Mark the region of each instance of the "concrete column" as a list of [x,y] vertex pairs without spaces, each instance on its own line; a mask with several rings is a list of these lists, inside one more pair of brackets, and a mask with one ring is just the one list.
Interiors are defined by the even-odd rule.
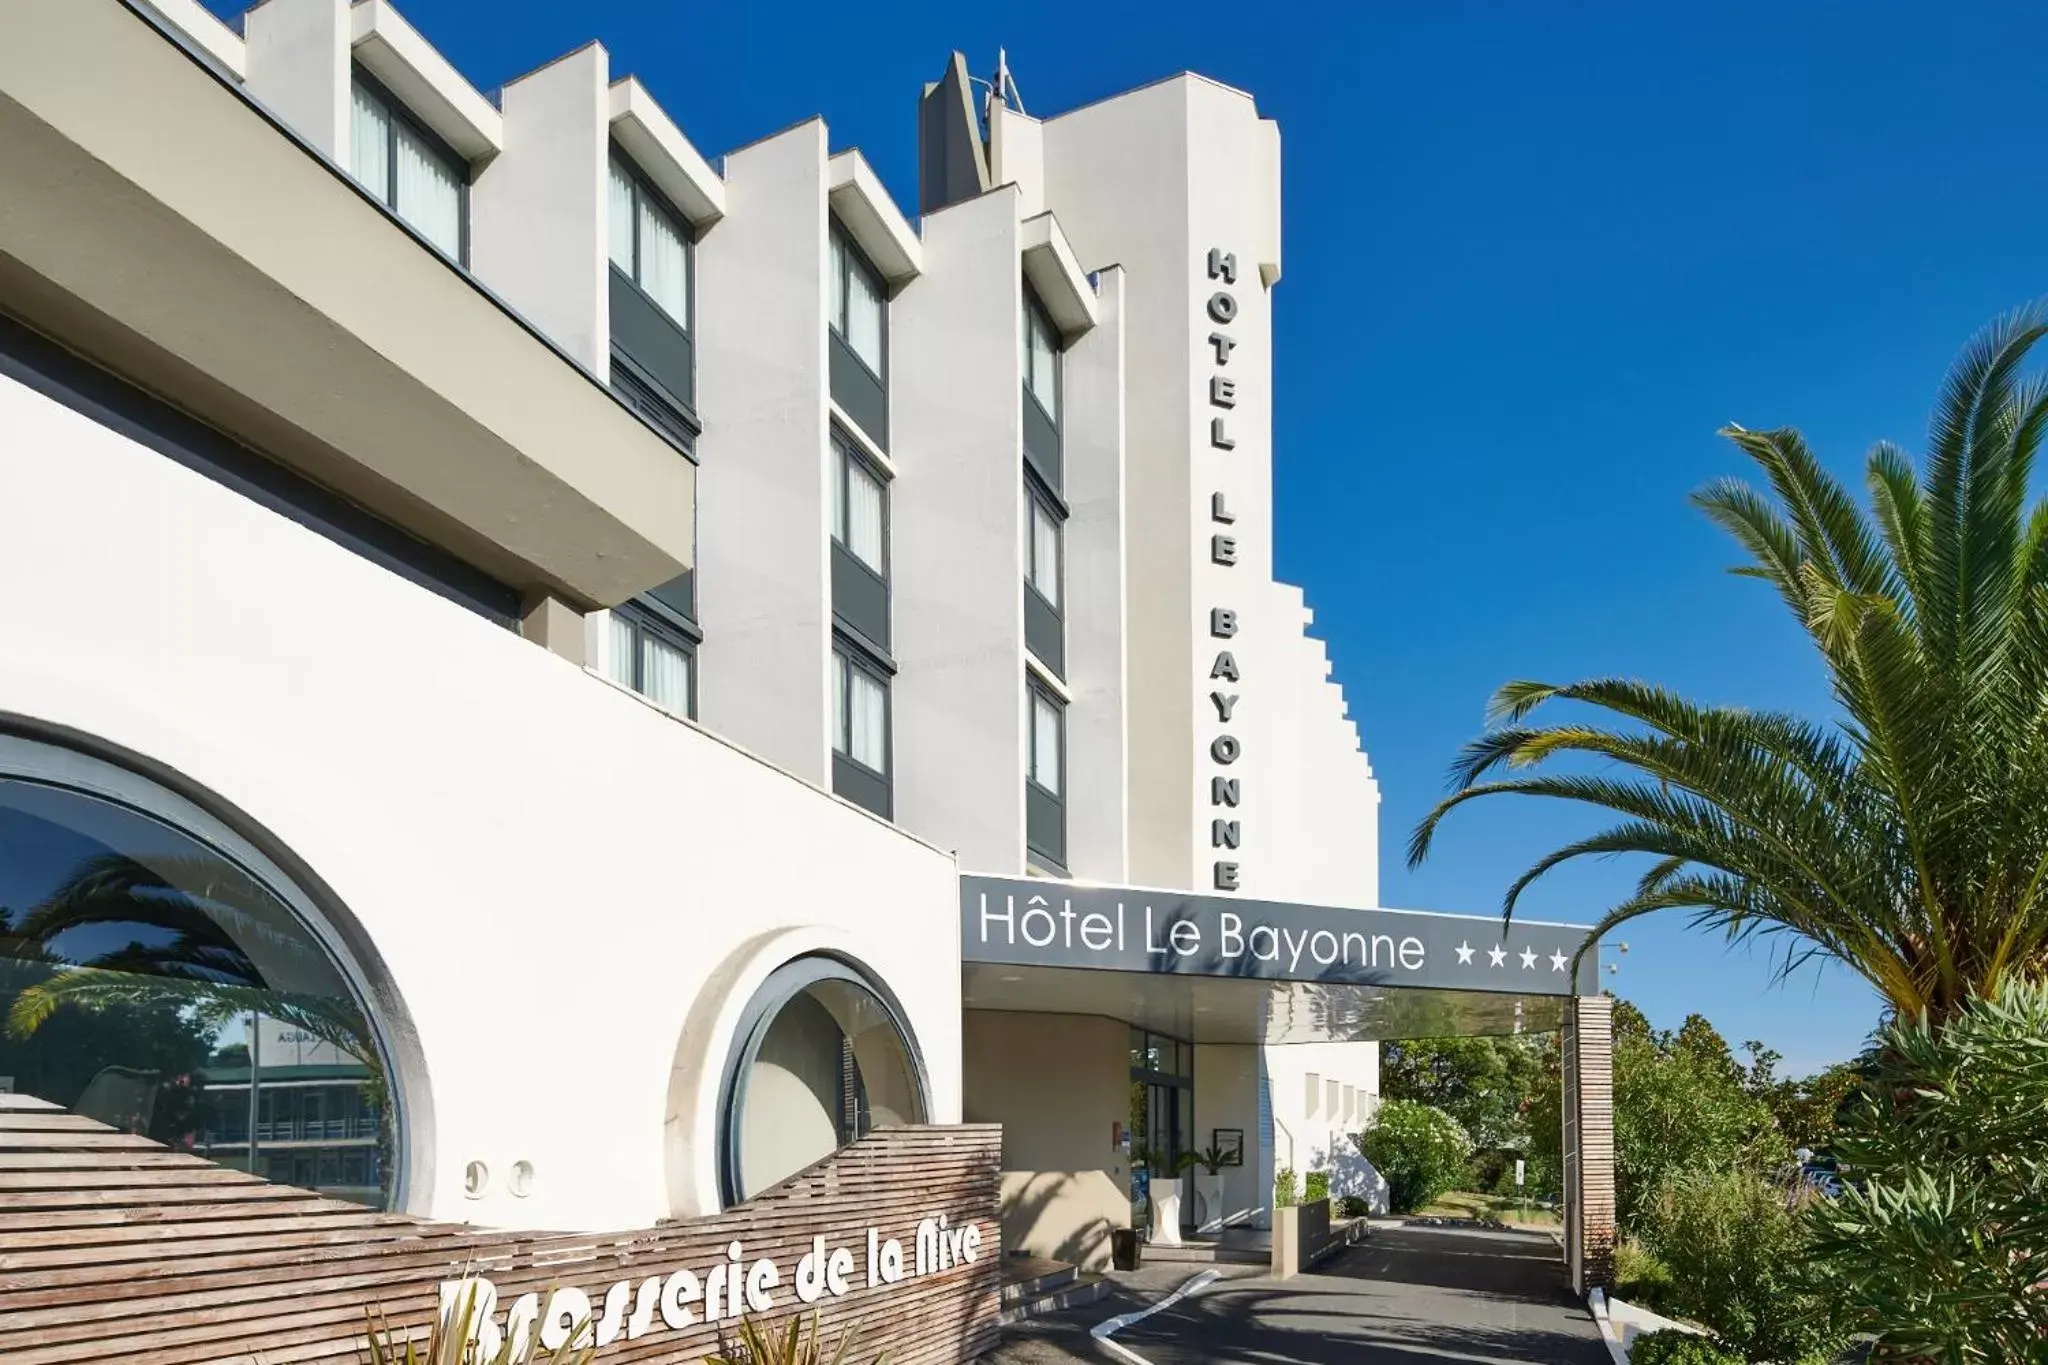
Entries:
[[542,646],[580,666],[586,662],[586,642],[585,617],[558,597],[542,593],[529,600],[522,616],[520,633],[527,639]]
[[339,0],[267,0],[246,12],[243,21],[246,44],[246,88],[294,132],[346,169],[350,164],[352,14],[349,5]]
[[1577,996],[1563,1039],[1564,1130],[1563,1140],[1567,1251],[1571,1279],[1576,1293],[1612,1285],[1616,1218],[1613,1112],[1612,999],[1605,996]]

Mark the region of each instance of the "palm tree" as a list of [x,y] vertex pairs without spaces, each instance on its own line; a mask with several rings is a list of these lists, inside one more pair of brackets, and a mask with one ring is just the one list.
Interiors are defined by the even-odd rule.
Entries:
[[[1601,919],[1594,937],[1638,916],[1676,907],[1738,939],[1757,933],[1789,935],[1781,971],[1830,955],[1865,976],[1900,1015],[1945,1022],[1976,993],[1995,998],[2004,983],[2048,966],[2048,499],[2028,505],[2029,478],[2048,418],[2048,382],[2020,374],[2030,348],[2048,329],[2048,313],[2035,306],[2002,319],[1970,342],[1942,386],[1923,465],[1883,442],[1867,455],[1868,511],[1818,464],[1795,429],[1723,431],[1764,473],[1769,493],[1732,478],[1705,487],[1692,500],[1749,555],[1735,573],[1769,583],[1805,631],[1827,671],[1840,713],[1826,724],[1783,713],[1698,704],[1646,683],[1610,678],[1565,685],[1512,681],[1493,698],[1487,732],[1464,749],[1452,772],[1453,792],[1416,827],[1408,849],[1410,867],[1422,862],[1445,815],[1476,797],[1511,794],[1582,801],[1618,817],[1615,824],[1545,855],[1507,889],[1502,914],[1510,918],[1524,889],[1555,867],[1583,856],[1643,853],[1655,859],[1632,892]],[[1532,726],[1530,715],[1553,700],[1585,704],[1592,718]],[[1608,760],[1606,771],[1556,771],[1549,761],[1568,754]]]

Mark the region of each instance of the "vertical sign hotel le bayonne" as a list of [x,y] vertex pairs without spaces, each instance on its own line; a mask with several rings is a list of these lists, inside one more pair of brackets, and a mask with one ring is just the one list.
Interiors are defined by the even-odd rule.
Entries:
[[[1207,609],[1207,629],[1214,651],[1207,670],[1208,699],[1220,727],[1210,740],[1210,840],[1213,853],[1213,887],[1218,890],[1238,891],[1242,872],[1234,853],[1241,845],[1241,821],[1236,813],[1241,799],[1241,781],[1235,770],[1243,745],[1231,729],[1239,696],[1235,689],[1241,674],[1232,643],[1239,633],[1239,616],[1236,607],[1212,602]],[[1229,453],[1236,445],[1228,433],[1227,414],[1237,405],[1236,380],[1227,372],[1236,341],[1225,328],[1238,316],[1238,303],[1231,289],[1237,282],[1237,257],[1214,246],[1207,252],[1207,318],[1216,327],[1207,334],[1215,365],[1208,384],[1209,444],[1214,450]],[[1209,511],[1211,524],[1208,551],[1211,563],[1232,570],[1239,564],[1238,544],[1232,528],[1236,520],[1223,486],[1210,492]]]

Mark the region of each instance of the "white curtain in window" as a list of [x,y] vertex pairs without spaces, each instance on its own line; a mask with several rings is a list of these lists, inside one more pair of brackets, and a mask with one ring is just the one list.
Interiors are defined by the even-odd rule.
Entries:
[[848,265],[844,243],[835,230],[830,234],[828,271],[830,276],[831,300],[829,319],[830,326],[844,336],[847,298],[847,277]]
[[1030,348],[1028,372],[1033,393],[1056,424],[1059,420],[1057,375],[1058,353],[1053,344],[1052,337],[1032,310],[1027,308],[1027,330]]
[[678,714],[690,714],[691,656],[684,650],[652,634],[643,634],[641,638],[642,693],[655,703]]
[[396,128],[397,213],[448,256],[460,258],[462,241],[462,185],[455,172],[425,140],[401,122]]
[[1059,524],[1034,497],[1031,501],[1032,519],[1032,583],[1050,605],[1057,607],[1060,603],[1060,576],[1061,530]]
[[607,678],[629,687],[634,686],[636,677],[635,666],[638,633],[630,621],[616,612],[606,612],[605,648],[602,671]]
[[1034,690],[1032,694],[1033,719],[1032,732],[1033,749],[1032,776],[1039,786],[1054,794],[1061,793],[1061,731],[1062,717],[1058,709]]
[[641,196],[638,213],[640,264],[639,286],[681,326],[687,329],[689,324],[689,259],[687,242],[677,224],[664,212]]
[[847,729],[847,696],[849,665],[844,657],[835,653],[833,661],[834,741],[835,752],[847,755],[850,751]]
[[388,205],[390,192],[389,133],[388,116],[380,103],[366,88],[357,83],[353,88],[350,140],[350,159],[353,176],[375,197]]
[[607,225],[610,262],[629,278],[634,275],[633,228],[635,209],[633,184],[628,175],[616,164],[610,164],[607,203]]
[[879,681],[860,669],[850,669],[851,690],[850,697],[851,758],[878,772],[887,772],[886,731],[886,693]]
[[878,377],[883,373],[883,332],[885,304],[875,285],[862,269],[850,263],[845,273],[847,294],[846,309],[847,326],[845,341]]
[[878,573],[884,572],[884,491],[880,482],[857,460],[848,458],[845,520],[846,546],[860,560]]

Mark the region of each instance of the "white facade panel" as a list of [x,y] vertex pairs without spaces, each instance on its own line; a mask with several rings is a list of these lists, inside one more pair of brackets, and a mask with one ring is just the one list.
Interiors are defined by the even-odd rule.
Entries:
[[[898,997],[923,1052],[937,1121],[959,1120],[961,1022],[955,862],[164,457],[8,380],[0,380],[0,574],[36,586],[10,607],[12,649],[0,654],[0,713],[41,726],[67,728],[140,755],[247,814],[321,879],[376,946],[405,1019],[395,1046],[409,1127],[409,1208],[434,1217],[512,1227],[629,1228],[716,1203],[712,1123],[717,1080],[748,985],[786,957],[825,948],[857,957]],[[463,1170],[473,1160],[502,1173],[523,1159],[536,1170],[532,1195],[463,1198]],[[119,631],[88,603],[124,603]]]
[[700,496],[717,501],[718,513],[699,518],[697,596],[705,640],[699,658],[699,716],[706,724],[774,764],[820,785],[829,785],[830,635],[827,319],[827,135],[824,123],[814,119],[732,154],[725,160],[726,216],[698,246],[698,384],[703,431]]
[[1024,867],[1025,664],[1022,619],[1024,518],[1019,347],[1022,305],[1016,193],[1001,189],[924,217],[924,273],[892,306],[892,373],[912,378],[894,395],[892,448],[902,475],[892,488],[895,623],[896,811],[901,824],[959,856],[964,867]]

